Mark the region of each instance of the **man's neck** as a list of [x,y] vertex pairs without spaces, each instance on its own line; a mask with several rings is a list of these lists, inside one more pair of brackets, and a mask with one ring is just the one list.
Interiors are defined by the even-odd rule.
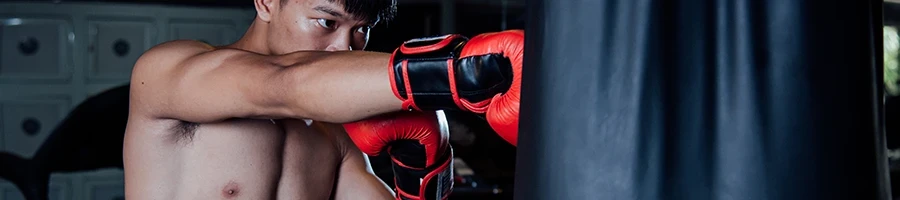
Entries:
[[256,18],[252,23],[241,39],[240,39],[234,43],[227,46],[228,48],[232,48],[244,50],[253,52],[265,55],[271,55],[271,51],[268,47],[266,39],[267,34],[267,30],[266,23]]

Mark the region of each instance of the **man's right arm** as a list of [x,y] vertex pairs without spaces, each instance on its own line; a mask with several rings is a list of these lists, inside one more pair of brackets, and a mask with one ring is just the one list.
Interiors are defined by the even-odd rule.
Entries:
[[337,123],[359,120],[374,115],[399,110],[402,102],[393,95],[387,69],[391,54],[359,51],[335,52],[298,52],[277,56],[271,56],[235,49],[217,49],[199,42],[189,41],[174,41],[157,46],[147,52],[137,61],[132,74],[131,98],[133,111],[138,110],[145,116],[162,119],[175,119],[199,123],[219,121],[230,118],[304,118]]

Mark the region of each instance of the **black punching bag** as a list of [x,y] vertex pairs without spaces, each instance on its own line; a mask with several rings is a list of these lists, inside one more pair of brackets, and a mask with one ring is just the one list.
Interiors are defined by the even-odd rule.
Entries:
[[733,199],[774,200],[823,199],[888,199],[881,105],[882,53],[881,0],[532,0],[527,4],[529,19],[527,29],[515,195],[517,199],[662,199],[685,200]]

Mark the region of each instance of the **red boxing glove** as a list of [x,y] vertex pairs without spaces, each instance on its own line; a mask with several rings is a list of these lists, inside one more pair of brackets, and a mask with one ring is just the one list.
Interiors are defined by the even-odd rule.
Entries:
[[[502,138],[513,145],[517,145],[518,126],[519,118],[522,65],[524,49],[524,32],[519,30],[496,33],[483,34],[472,38],[462,51],[462,56],[471,55],[480,55],[489,54],[493,52],[501,52],[505,57],[509,59],[512,66],[512,81],[510,87],[505,93],[495,94],[486,107],[486,117],[489,124]],[[473,109],[479,111],[485,107],[478,107]]]
[[440,131],[435,113],[403,112],[398,112],[379,116],[356,122],[348,123],[343,125],[351,139],[359,148],[363,152],[369,155],[379,155],[383,150],[387,150],[392,160],[395,179],[395,187],[398,194],[396,199],[447,199],[452,191],[453,182],[452,149],[449,143],[449,135]]
[[477,35],[470,40],[458,35],[446,35],[441,37],[417,39],[408,41],[395,51],[391,60],[390,75],[395,95],[403,101],[404,109],[428,110],[459,109],[477,113],[484,113],[490,125],[503,138],[516,146],[521,82],[521,71],[524,49],[524,32],[520,30],[507,31]]

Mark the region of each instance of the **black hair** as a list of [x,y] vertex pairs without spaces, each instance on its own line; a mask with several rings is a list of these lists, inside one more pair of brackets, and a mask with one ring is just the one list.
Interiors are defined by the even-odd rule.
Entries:
[[[344,11],[354,16],[370,22],[387,22],[392,20],[396,13],[396,0],[326,0],[332,3],[339,1],[344,8]],[[291,0],[281,0],[281,5],[283,6]]]

